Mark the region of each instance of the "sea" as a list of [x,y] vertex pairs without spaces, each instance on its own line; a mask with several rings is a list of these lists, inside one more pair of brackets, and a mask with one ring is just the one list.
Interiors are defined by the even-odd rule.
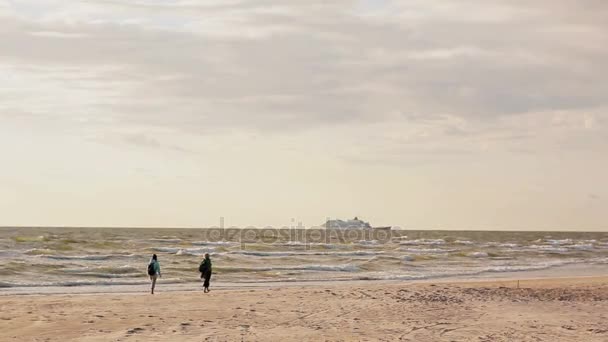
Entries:
[[147,265],[152,255],[157,253],[162,275],[157,286],[160,291],[200,290],[199,264],[205,253],[210,253],[213,264],[212,287],[241,287],[352,281],[357,282],[389,281],[406,282],[491,278],[514,279],[549,276],[556,277],[608,275],[608,232],[514,232],[480,231],[366,230],[353,229],[335,230],[311,229],[204,229],[82,228],[0,227],[0,294],[119,292],[145,291],[148,287]]

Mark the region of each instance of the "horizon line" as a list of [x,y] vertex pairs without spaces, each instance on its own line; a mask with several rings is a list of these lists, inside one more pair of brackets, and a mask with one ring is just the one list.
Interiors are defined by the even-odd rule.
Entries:
[[[219,227],[215,226],[205,227],[173,227],[151,226],[62,226],[21,225],[20,225],[10,225],[6,226],[0,226],[0,229],[40,228],[51,229],[185,229],[257,229],[261,230],[266,229],[272,229],[287,230],[296,229],[301,230],[324,229],[328,229],[322,226],[300,227],[296,226],[292,227],[287,226],[277,227],[268,226],[264,227],[249,226],[243,227],[232,226],[228,227]],[[487,231],[498,232],[524,232],[531,233],[552,232],[575,233],[608,233],[608,228],[601,230],[589,230],[541,229],[528,230],[520,229],[488,229],[470,228],[464,229],[458,228],[454,229],[446,228],[400,228],[398,229],[390,229],[393,231],[435,231],[458,232],[483,232]],[[332,228],[335,230],[346,230],[351,229],[356,230],[362,228]],[[396,227],[400,226],[391,226],[391,228]],[[371,228],[375,229],[376,227]]]

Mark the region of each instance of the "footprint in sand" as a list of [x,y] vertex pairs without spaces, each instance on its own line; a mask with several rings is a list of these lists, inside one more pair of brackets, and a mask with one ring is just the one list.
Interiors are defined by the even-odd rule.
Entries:
[[144,331],[144,329],[142,328],[137,327],[135,328],[129,329],[127,332],[127,334],[134,334]]

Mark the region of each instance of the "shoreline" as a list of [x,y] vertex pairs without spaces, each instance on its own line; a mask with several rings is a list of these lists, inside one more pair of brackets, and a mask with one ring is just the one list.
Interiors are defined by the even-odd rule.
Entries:
[[[462,284],[485,283],[510,283],[532,281],[540,282],[545,281],[580,279],[601,279],[608,278],[608,265],[589,265],[583,266],[578,264],[561,266],[548,269],[516,272],[490,273],[473,276],[459,276],[404,280],[396,279],[380,279],[366,280],[360,279],[328,280],[241,282],[216,282],[212,280],[211,287],[216,290],[291,288],[346,286],[356,285],[361,286],[422,284]],[[9,296],[49,295],[92,294],[127,294],[147,292],[149,288],[149,283],[142,280],[142,284],[134,285],[90,285],[68,286],[32,286],[0,288],[0,297]],[[163,284],[161,278],[157,285],[157,291],[169,293],[190,292],[196,292],[200,290],[201,286],[200,282],[195,281],[191,282]]]

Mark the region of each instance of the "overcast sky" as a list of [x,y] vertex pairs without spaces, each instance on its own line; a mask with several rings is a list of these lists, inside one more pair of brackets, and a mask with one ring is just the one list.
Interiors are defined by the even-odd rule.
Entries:
[[194,227],[216,225],[223,216],[227,225],[281,226],[290,224],[292,218],[308,226],[321,224],[326,217],[349,218],[357,215],[376,225],[394,225],[406,228],[608,230],[608,3],[604,0],[301,0],[0,0],[0,225],[173,226]]

